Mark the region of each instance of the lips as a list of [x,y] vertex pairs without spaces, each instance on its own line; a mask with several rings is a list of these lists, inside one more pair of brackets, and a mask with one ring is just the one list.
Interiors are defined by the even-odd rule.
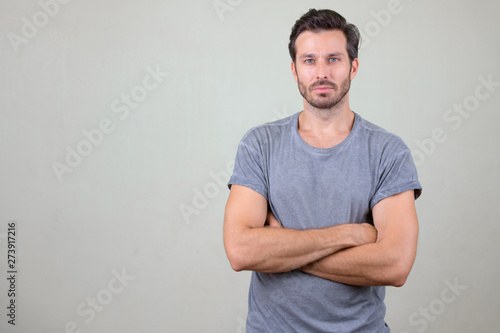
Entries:
[[335,85],[332,83],[325,81],[319,81],[314,84],[313,83],[312,90],[313,90],[319,93],[326,93],[334,89]]
[[313,89],[314,90],[319,93],[325,93],[330,91],[333,90],[333,87],[325,86],[320,86]]

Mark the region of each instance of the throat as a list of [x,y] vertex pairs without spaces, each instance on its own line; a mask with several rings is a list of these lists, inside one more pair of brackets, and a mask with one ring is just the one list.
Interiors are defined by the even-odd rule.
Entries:
[[343,142],[349,135],[350,132],[347,132],[339,134],[332,135],[332,134],[319,135],[315,135],[315,134],[302,131],[299,130],[299,134],[302,139],[309,145],[315,148],[321,148],[323,149],[332,148]]
[[354,124],[355,116],[353,112],[349,110],[349,111],[332,119],[325,120],[314,116],[311,117],[306,110],[299,115],[298,122],[298,132],[300,137],[309,145],[315,148],[323,148],[323,149],[335,147],[344,141],[350,134]]

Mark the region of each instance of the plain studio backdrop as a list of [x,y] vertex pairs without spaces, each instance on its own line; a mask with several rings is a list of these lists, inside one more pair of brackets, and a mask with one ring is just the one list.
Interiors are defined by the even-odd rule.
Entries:
[[403,288],[387,288],[387,321],[393,332],[497,332],[500,298],[498,285],[500,244],[498,216],[499,186],[500,24],[498,20],[499,3],[484,0],[268,1],[223,0],[163,1],[0,0],[0,278],[0,332],[72,332],[244,332],[250,272],[233,273],[226,258],[222,240],[223,211],[229,191],[226,186],[239,140],[250,127],[287,116],[302,110],[302,101],[291,73],[287,46],[291,25],[311,7],[334,9],[358,26],[365,38],[359,55],[360,69],[350,91],[351,107],[363,117],[402,137],[412,150],[424,191],[417,203],[420,226],[419,249],[411,275]]

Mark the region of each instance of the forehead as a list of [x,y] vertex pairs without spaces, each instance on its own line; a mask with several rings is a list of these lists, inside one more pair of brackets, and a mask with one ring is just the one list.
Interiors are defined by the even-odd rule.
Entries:
[[303,54],[318,53],[316,54],[327,53],[338,53],[347,54],[347,42],[344,33],[340,30],[322,30],[317,32],[311,31],[305,31],[298,35],[295,44],[297,58]]

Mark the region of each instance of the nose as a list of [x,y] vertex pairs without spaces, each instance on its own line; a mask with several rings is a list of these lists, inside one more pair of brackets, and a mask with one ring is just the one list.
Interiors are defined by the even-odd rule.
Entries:
[[326,79],[328,75],[327,68],[326,64],[319,62],[316,67],[317,71],[317,79]]

